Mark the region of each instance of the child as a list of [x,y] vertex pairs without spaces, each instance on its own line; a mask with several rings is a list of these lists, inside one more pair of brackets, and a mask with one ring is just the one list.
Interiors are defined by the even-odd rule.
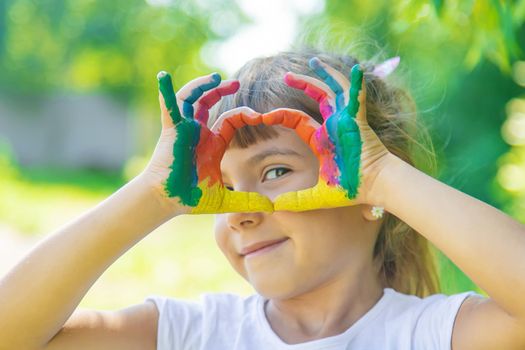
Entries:
[[[231,81],[222,81],[216,74],[195,79],[173,95],[168,74],[159,75],[163,131],[149,165],[139,176],[81,217],[44,240],[1,281],[0,349],[396,349],[525,349],[525,258],[525,230],[520,224],[491,206],[449,187],[414,168],[406,119],[412,103],[408,95],[384,82],[380,67],[358,63],[354,58],[309,51],[284,53],[248,62]],[[248,298],[226,293],[203,294],[199,303],[151,295],[144,303],[116,312],[73,311],[93,283],[120,255],[157,227],[178,214],[217,212],[215,232],[216,242],[234,268],[257,292]],[[426,240],[430,240],[490,295],[488,299],[471,291],[447,297],[439,291]],[[283,125],[288,118],[297,118],[292,127]],[[208,124],[215,135],[194,119]],[[211,114],[207,110],[221,99]]]

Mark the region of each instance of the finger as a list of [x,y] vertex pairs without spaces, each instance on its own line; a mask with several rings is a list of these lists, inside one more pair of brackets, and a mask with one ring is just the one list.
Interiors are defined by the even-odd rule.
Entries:
[[203,125],[207,125],[209,117],[209,110],[224,96],[231,95],[237,92],[240,86],[239,80],[227,80],[220,83],[218,87],[214,88],[197,101],[197,106],[195,110],[195,119],[199,120]]
[[157,77],[159,88],[159,100],[161,108],[163,126],[168,127],[178,123],[181,119],[181,115],[179,109],[177,105],[170,74],[164,71],[158,73]]
[[361,89],[358,95],[359,108],[356,117],[356,119],[362,122],[367,123],[368,123],[367,119],[366,106],[366,83],[365,79],[362,79],[361,88]]
[[203,94],[205,92],[218,86],[221,81],[221,76],[217,73],[212,73],[212,74],[194,79],[187,83],[177,92],[176,96],[177,102],[182,111],[182,115],[187,118],[192,119],[194,118],[194,110],[193,105]]
[[213,186],[205,189],[205,195],[202,196],[197,206],[193,208],[191,212],[192,214],[215,213],[238,212],[273,212],[273,204],[269,198],[257,192],[249,192],[231,191],[220,186]]
[[[347,111],[349,116],[355,118],[360,107],[361,102],[363,102],[364,94],[360,94],[363,87],[363,73],[361,69],[359,64],[357,64],[352,67],[351,72],[351,85],[350,89],[349,98],[350,98]],[[361,95],[361,98],[358,97]]]
[[284,77],[284,80],[287,85],[294,88],[303,90],[307,95],[319,103],[320,112],[323,118],[326,119],[336,110],[335,94],[330,87],[318,79],[304,75],[287,72]]
[[224,199],[221,205],[220,212],[274,212],[274,207],[272,201],[268,197],[257,192],[249,192],[231,191],[226,188]]
[[311,210],[322,208],[329,208],[353,205],[354,201],[350,200],[346,195],[345,191],[338,186],[330,186],[320,179],[318,183],[313,187],[306,189],[293,192],[288,192],[278,195],[274,200],[274,211],[292,211],[296,212],[300,211]]
[[164,98],[161,92],[159,90],[159,103],[161,111],[161,121],[162,129],[165,129],[174,128],[174,123],[169,111],[168,111],[166,107]]
[[211,128],[212,131],[222,137],[226,145],[229,144],[235,133],[236,129],[248,124],[249,125],[255,125],[261,123],[261,115],[250,108],[246,106],[242,106],[224,112],[220,115]]
[[336,107],[339,109],[343,109],[346,104],[348,103],[347,99],[346,92],[350,86],[349,82],[345,75],[340,72],[327,64],[323,62],[317,57],[313,57],[309,62],[309,66],[313,69],[315,73],[321,77],[324,81],[332,90],[336,96]]

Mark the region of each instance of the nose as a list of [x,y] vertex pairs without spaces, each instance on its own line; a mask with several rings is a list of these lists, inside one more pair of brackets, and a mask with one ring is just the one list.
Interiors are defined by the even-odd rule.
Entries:
[[264,214],[260,212],[256,212],[248,213],[241,212],[237,213],[230,213],[226,214],[227,216],[227,224],[229,228],[236,231],[240,231],[244,229],[253,228],[259,225],[262,220]]

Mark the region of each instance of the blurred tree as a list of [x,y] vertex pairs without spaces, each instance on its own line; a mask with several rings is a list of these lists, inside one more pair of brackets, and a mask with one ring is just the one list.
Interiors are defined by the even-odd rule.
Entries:
[[[401,66],[392,79],[405,75],[406,82],[415,98],[421,115],[430,126],[437,148],[441,180],[477,198],[504,210],[525,222],[525,215],[517,213],[525,207],[525,105],[519,97],[524,91],[513,79],[512,74],[523,59],[525,44],[525,1],[425,0],[381,0],[372,2],[327,0],[324,15],[302,19],[303,31],[308,31],[307,42],[327,41],[336,43],[336,47],[355,47],[354,53],[360,58],[379,60],[396,55],[401,56]],[[440,267],[444,292],[450,293],[477,288],[468,278],[444,256],[440,253]],[[518,123],[521,127],[519,139],[520,150],[515,149],[501,161],[500,156],[509,151],[509,145],[502,139],[500,130],[506,119],[505,107],[510,98],[515,102],[508,109],[513,111],[513,131]],[[499,164],[506,166],[506,171],[499,171],[498,179],[504,179],[507,189],[495,180]],[[520,68],[518,76],[525,82],[525,65]],[[506,192],[512,186],[513,194]]]
[[202,45],[210,39],[215,40],[229,36],[245,20],[234,0],[171,1],[167,0],[117,0],[113,1],[91,0],[1,0],[0,5],[0,87],[4,94],[19,94],[24,96],[62,90],[85,92],[101,91],[110,93],[128,102],[156,104],[156,74],[160,69],[174,73],[174,84],[179,85],[209,71],[199,56]]

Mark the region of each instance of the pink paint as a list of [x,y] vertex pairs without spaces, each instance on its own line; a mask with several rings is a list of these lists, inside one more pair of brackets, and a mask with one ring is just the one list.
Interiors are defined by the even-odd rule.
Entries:
[[320,162],[320,177],[329,185],[334,185],[339,184],[339,170],[337,164],[334,159],[335,151],[334,146],[328,138],[326,130],[324,124],[323,127],[316,130],[313,136],[315,139],[316,151],[318,155]]
[[320,112],[323,118],[323,120],[325,120],[329,117],[331,116],[333,110],[331,106],[328,101],[329,100],[326,100],[319,104],[319,106]]

